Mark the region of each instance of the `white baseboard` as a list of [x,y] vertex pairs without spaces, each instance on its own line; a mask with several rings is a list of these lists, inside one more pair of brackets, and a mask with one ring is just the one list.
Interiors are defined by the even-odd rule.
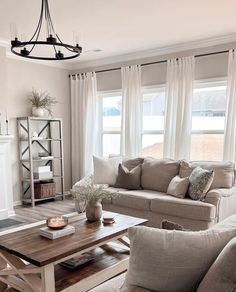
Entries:
[[15,216],[16,215],[14,211],[8,211],[8,217]]
[[13,204],[14,207],[22,205],[22,201],[14,201]]

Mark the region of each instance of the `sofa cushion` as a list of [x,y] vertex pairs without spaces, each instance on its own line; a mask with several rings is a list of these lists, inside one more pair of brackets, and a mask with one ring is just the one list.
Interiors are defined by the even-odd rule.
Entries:
[[123,165],[130,170],[143,163],[144,159],[145,158],[132,158],[134,159],[129,158],[125,158],[122,162]]
[[195,220],[210,221],[216,218],[216,208],[214,205],[200,201],[194,201],[190,199],[186,198],[181,200],[178,198],[171,196],[157,193],[155,198],[151,199],[151,211],[156,213],[163,214],[171,215],[179,217],[193,219]]
[[161,192],[167,192],[168,187],[171,180],[178,174],[179,170],[179,161],[172,160],[168,159],[161,160],[152,158],[145,158],[143,163],[142,166],[141,185],[144,189],[160,191]]
[[234,182],[234,171],[235,167],[234,163],[228,162],[206,162],[208,161],[203,162],[199,161],[200,162],[192,162],[190,163],[185,161],[181,161],[180,164],[180,169],[179,173],[180,177],[189,177],[193,169],[199,166],[203,168],[204,169],[210,170],[214,170],[215,175],[210,189],[221,188],[230,188],[233,186]]
[[136,190],[142,188],[140,187],[141,179],[141,166],[140,164],[130,170],[125,166],[123,164],[119,164],[118,171],[117,179],[116,180],[115,187],[119,187],[124,188],[131,190]]
[[[236,235],[236,216],[232,216],[230,223],[227,228],[216,230],[212,229],[204,231],[194,232],[171,231],[158,229],[147,227],[134,227],[129,229],[129,236],[131,243],[131,247],[129,267],[125,281],[128,285],[132,285],[155,291],[161,291],[186,292],[195,291],[199,283],[226,244]],[[235,226],[232,229],[231,225]]]
[[169,185],[167,190],[167,194],[170,195],[175,196],[175,197],[183,199],[185,196],[188,190],[189,184],[189,179],[188,177],[184,178],[180,178],[180,176],[175,176],[171,181]]
[[226,245],[209,270],[202,281],[197,291],[198,292],[212,291],[216,292],[229,291],[236,291],[236,236]]
[[137,190],[133,191],[123,191],[119,192],[119,196],[117,198],[113,199],[112,200],[112,204],[114,205],[136,209],[141,210],[150,211],[151,199],[155,198],[159,194],[158,193],[154,191],[142,190]]

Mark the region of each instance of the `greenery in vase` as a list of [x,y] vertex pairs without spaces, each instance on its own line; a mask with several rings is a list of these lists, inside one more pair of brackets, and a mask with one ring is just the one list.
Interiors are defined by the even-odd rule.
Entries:
[[40,93],[34,90],[33,90],[31,95],[29,98],[30,104],[31,102],[32,107],[39,108],[41,108],[47,110],[50,115],[52,115],[52,112],[51,107],[57,103],[58,103],[56,99],[55,98],[50,96],[48,92],[45,91],[45,92]]
[[90,184],[80,185],[75,187],[72,192],[74,199],[80,201],[85,201],[86,203],[91,202],[89,203],[94,203],[101,202],[103,199],[108,198],[115,198],[119,195],[118,192],[112,192],[107,190],[108,186],[106,185],[97,184],[89,183]]

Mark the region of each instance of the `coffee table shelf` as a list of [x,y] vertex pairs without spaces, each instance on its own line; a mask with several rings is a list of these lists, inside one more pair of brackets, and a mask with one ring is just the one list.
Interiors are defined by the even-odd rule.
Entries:
[[119,267],[122,261],[123,263],[121,271],[122,273],[124,271],[124,267],[128,266],[129,253],[129,249],[124,247],[120,244],[115,244],[110,243],[92,250],[90,253],[93,256],[94,260],[77,269],[73,270],[60,266],[59,264],[55,266],[55,282],[56,292],[64,291],[68,288],[78,283],[80,284],[80,286],[86,285],[86,287],[91,286],[89,289],[94,287],[94,277],[98,278],[99,274],[99,283],[102,276],[104,281],[107,280],[107,271],[112,267],[119,265]]

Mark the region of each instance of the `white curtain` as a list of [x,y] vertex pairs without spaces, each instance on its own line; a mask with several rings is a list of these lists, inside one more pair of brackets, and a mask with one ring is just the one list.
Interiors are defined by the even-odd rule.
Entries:
[[164,145],[164,157],[175,159],[189,159],[190,157],[191,136],[192,110],[193,85],[194,79],[195,61],[194,57],[185,57],[183,58],[167,60],[167,82],[166,93],[165,116]]
[[92,72],[87,73],[79,74],[75,76],[71,76],[71,105],[72,147],[72,182],[73,184],[86,175],[91,173],[92,163],[92,155],[97,154],[96,147],[98,135],[97,107],[98,103],[97,96],[97,87],[96,74]]
[[125,156],[132,157],[139,156],[141,152],[141,141],[142,119],[142,104],[141,81],[141,65],[133,65],[135,66],[122,67],[121,71],[122,77],[122,110],[121,145],[121,154]]
[[224,146],[224,153],[223,158],[225,161],[229,161],[236,162],[236,54],[235,50],[230,50],[229,52],[228,67],[228,74],[227,93],[227,97],[226,120],[225,125]]

